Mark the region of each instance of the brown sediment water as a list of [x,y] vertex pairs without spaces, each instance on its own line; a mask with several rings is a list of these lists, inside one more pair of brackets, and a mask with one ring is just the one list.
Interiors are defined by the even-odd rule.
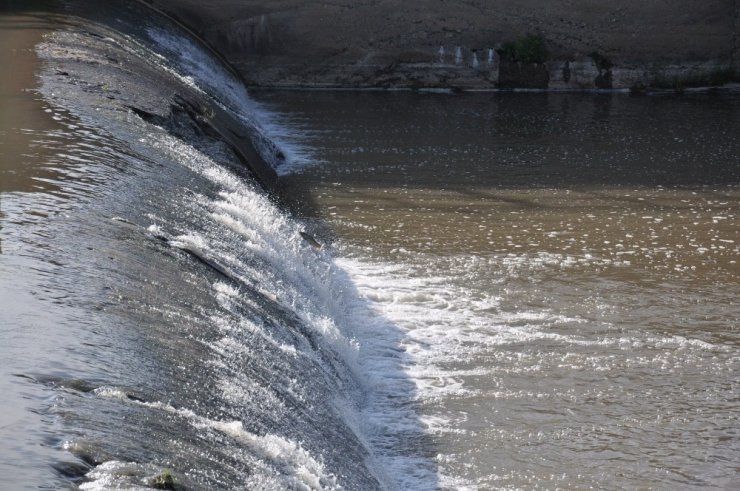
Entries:
[[0,192],[29,192],[49,189],[50,184],[45,181],[56,176],[56,170],[44,166],[48,149],[36,141],[39,134],[60,128],[36,90],[39,61],[35,51],[36,44],[41,41],[43,34],[53,27],[51,19],[44,15],[3,13],[0,17],[0,62],[3,69],[0,73],[0,96],[2,103],[0,114]]
[[400,344],[413,361],[406,368],[417,386],[413,401],[420,406],[424,430],[434,442],[428,452],[439,466],[442,486],[486,489],[731,487],[736,476],[740,431],[737,372],[740,365],[740,100],[736,94],[674,97],[632,97],[622,94],[528,94],[428,95],[408,93],[354,93],[281,92],[260,94],[299,128],[317,163],[284,178],[313,204],[303,214],[325,220],[340,260],[376,312],[402,328],[406,337]]

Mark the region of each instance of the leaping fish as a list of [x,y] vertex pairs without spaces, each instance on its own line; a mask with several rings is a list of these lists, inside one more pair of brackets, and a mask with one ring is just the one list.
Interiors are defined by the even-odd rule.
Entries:
[[322,249],[322,244],[317,241],[314,237],[309,234],[305,232],[301,231],[300,234],[303,239],[316,250],[318,251]]

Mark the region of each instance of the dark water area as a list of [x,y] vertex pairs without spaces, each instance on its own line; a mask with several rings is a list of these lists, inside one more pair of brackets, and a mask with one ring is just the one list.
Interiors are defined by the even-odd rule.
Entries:
[[[280,108],[290,113],[295,125],[302,127],[321,150],[321,156],[328,155],[335,161],[343,158],[349,164],[362,163],[366,174],[372,174],[374,182],[411,188],[431,186],[462,192],[483,188],[596,188],[608,186],[688,186],[737,185],[740,179],[737,163],[738,96],[737,92],[670,94],[637,97],[621,93],[484,93],[455,95],[423,94],[408,92],[257,92],[261,99],[278,102]],[[351,173],[336,166],[321,166],[317,173]],[[353,169],[354,178],[361,182],[363,178]],[[375,147],[381,136],[385,146]],[[346,146],[349,139],[354,139],[357,145]]]
[[[7,4],[0,11],[0,53],[5,70],[0,77],[0,485],[8,489],[150,489],[162,469],[171,469],[178,489],[252,489],[733,488],[740,458],[738,252],[740,98],[735,94],[688,94],[681,97],[632,97],[622,94],[466,94],[279,92],[247,93],[230,69],[181,27],[137,2],[71,1]],[[233,139],[246,142],[281,175],[282,199],[266,191]]]

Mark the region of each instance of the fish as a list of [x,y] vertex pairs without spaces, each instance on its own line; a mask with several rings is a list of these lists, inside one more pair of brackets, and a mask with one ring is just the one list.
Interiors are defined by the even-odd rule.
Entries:
[[318,251],[322,249],[323,245],[317,241],[314,237],[309,234],[305,232],[301,231],[300,234],[303,239],[316,250]]

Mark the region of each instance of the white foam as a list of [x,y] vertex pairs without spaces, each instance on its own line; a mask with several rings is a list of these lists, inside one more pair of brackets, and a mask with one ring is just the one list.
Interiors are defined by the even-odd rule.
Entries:
[[112,399],[125,400],[129,399],[125,391],[118,388],[112,387],[103,386],[95,389],[93,393],[98,396]]
[[135,463],[114,460],[105,462],[96,467],[85,475],[90,481],[80,484],[79,489],[86,491],[101,491],[113,489],[125,489],[134,491],[151,489],[144,480],[140,477],[143,472],[141,465]]
[[216,292],[224,297],[229,298],[238,297],[239,293],[238,289],[227,284],[222,282],[217,282],[213,284],[213,287]]
[[[304,325],[318,335],[316,339],[341,359],[340,371],[350,370],[362,388],[358,401],[353,393],[337,392],[334,404],[344,420],[370,451],[368,465],[389,489],[429,489],[438,480],[433,463],[423,456],[404,454],[400,444],[409,433],[423,434],[424,426],[415,411],[405,403],[415,386],[402,366],[409,361],[398,350],[402,333],[392,324],[368,310],[366,298],[359,297],[343,269],[323,250],[317,253],[300,238],[301,226],[284,215],[263,195],[211,161],[208,157],[163,132],[148,135],[151,145],[161,149],[177,161],[208,179],[223,190],[212,197],[198,196],[188,203],[198,215],[210,216],[218,227],[213,236],[205,237],[201,233],[185,232],[177,235],[172,244],[217,260],[238,280],[295,313]],[[219,383],[223,398],[235,403],[256,404],[278,417],[286,411],[269,387],[231,376],[225,361],[235,357],[255,358],[260,354],[250,352],[250,346],[238,340],[242,332],[251,332],[289,356],[316,356],[310,345],[289,345],[276,340],[254,319],[234,319],[216,315],[211,318],[223,334],[223,338],[208,344],[215,354],[216,373],[224,374]],[[227,311],[236,312],[234,302],[247,300],[235,297],[234,289],[215,282],[213,295]],[[403,293],[392,301],[403,304],[412,301],[435,303],[437,298]],[[286,388],[299,400],[303,398],[298,385]]]
[[[477,358],[512,352],[505,349],[509,345],[534,346],[553,343],[567,349],[598,348],[600,354],[604,349],[630,350],[637,344],[661,351],[656,357],[631,363],[656,363],[673,366],[681,361],[669,357],[674,350],[721,350],[725,348],[699,340],[672,335],[658,336],[636,331],[628,338],[618,335],[595,335],[590,320],[575,315],[567,316],[545,307],[508,311],[502,308],[502,298],[490,292],[492,271],[500,272],[510,280],[528,270],[557,269],[574,265],[603,261],[594,257],[561,256],[556,254],[492,256],[488,258],[446,257],[410,253],[396,264],[346,257],[337,260],[338,266],[348,273],[360,295],[351,325],[363,326],[353,332],[360,344],[360,364],[368,379],[368,385],[377,394],[387,394],[387,398],[373,401],[364,409],[367,421],[365,430],[380,451],[382,463],[393,469],[392,475],[403,472],[406,462],[401,456],[394,462],[390,451],[382,459],[384,442],[394,442],[394,435],[420,431],[431,435],[466,434],[464,414],[444,412],[444,401],[473,396],[494,399],[530,398],[539,399],[551,394],[524,394],[506,389],[481,391],[480,387],[468,385],[467,381],[484,376],[489,380],[507,373],[539,373],[551,362],[565,367],[572,363],[567,356],[556,361],[536,357],[501,367],[489,363],[467,369],[459,368]],[[614,356],[601,354],[590,359],[577,356],[573,368],[606,371],[614,369]],[[465,488],[472,485],[457,476],[447,474],[441,462],[437,483],[445,486]],[[402,404],[414,401],[422,402],[428,411],[421,418],[403,414]],[[412,385],[411,391],[398,374],[399,366]],[[486,278],[485,291],[474,285],[478,277]],[[422,480],[403,484],[419,488]]]
[[[159,62],[189,86],[211,97],[225,109],[230,111],[256,130],[261,139],[254,142],[263,157],[274,166],[276,171],[282,175],[298,171],[316,162],[308,148],[300,143],[301,134],[298,128],[288,120],[286,116],[269,109],[264,105],[251,98],[240,80],[226,69],[210,53],[187,38],[156,28],[150,28],[146,31],[150,37],[159,47]],[[270,148],[275,145],[285,157],[285,162],[279,162]],[[172,66],[174,60],[176,65]]]
[[[252,459],[249,463],[253,471],[249,478],[250,488],[266,489],[273,485],[283,489],[324,490],[340,489],[336,477],[325,470],[325,466],[319,459],[315,458],[297,442],[271,434],[259,435],[245,430],[241,421],[221,421],[201,416],[189,409],[177,408],[167,403],[131,401],[133,403],[174,414],[185,419],[195,428],[215,430],[239,442],[250,450],[249,454]],[[83,484],[80,489],[93,490],[119,488],[123,484],[137,490],[146,486],[145,480],[140,487],[132,477],[142,472],[139,464],[110,461],[98,466],[86,475],[91,481]],[[125,398],[125,392],[115,388],[106,388],[94,393],[102,397]]]

